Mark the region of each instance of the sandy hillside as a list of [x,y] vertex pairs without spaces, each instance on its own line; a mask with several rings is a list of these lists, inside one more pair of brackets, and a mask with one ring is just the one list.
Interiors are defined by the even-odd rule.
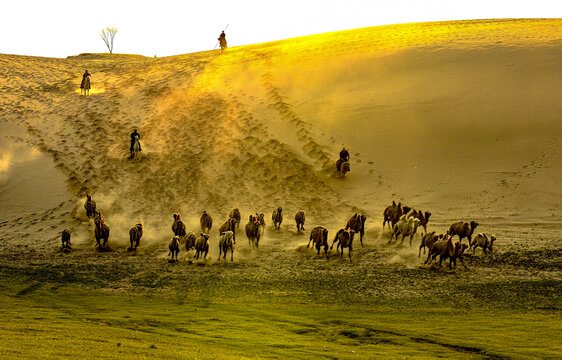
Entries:
[[[198,231],[199,214],[207,209],[216,221],[211,237],[214,258],[218,227],[233,207],[240,208],[244,225],[249,213],[264,212],[269,223],[262,246],[289,259],[309,236],[295,236],[293,216],[300,208],[307,213],[307,231],[321,223],[333,233],[356,211],[367,214],[367,247],[357,254],[368,262],[374,249],[383,250],[383,261],[395,259],[398,248],[381,239],[382,210],[394,200],[433,213],[429,228],[443,233],[454,220],[477,220],[480,230],[497,234],[499,248],[557,248],[561,245],[562,133],[562,66],[562,22],[558,20],[490,20],[381,26],[227,49],[226,53],[204,52],[156,59],[123,55],[92,55],[55,59],[0,54],[0,137],[0,197],[4,213],[0,224],[1,250],[17,258],[24,243],[29,257],[60,259],[56,252],[60,231],[67,226],[73,232],[74,255],[88,260],[93,246],[93,223],[85,218],[83,206],[85,194],[92,193],[111,228],[110,244],[118,255],[126,251],[129,227],[142,220],[146,229],[138,256],[165,258],[173,212],[180,212],[190,231]],[[344,180],[334,177],[334,163],[343,144],[351,152],[351,172]],[[130,132],[137,127],[145,151],[140,161],[127,160]],[[279,235],[269,228],[272,209],[282,205],[286,217]],[[86,98],[79,95],[80,74],[87,68],[92,75],[92,94]],[[408,267],[419,264],[416,254],[406,251]],[[250,253],[245,242],[240,247],[249,259]],[[38,185],[35,176],[46,177]],[[36,191],[31,202],[28,191]],[[41,167],[29,162],[40,160]]]

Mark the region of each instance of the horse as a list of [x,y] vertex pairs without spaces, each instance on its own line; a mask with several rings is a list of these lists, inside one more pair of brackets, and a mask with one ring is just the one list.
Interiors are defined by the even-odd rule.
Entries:
[[81,97],[82,95],[86,96],[89,96],[89,91],[91,87],[90,81],[90,77],[89,75],[84,77],[81,83]]
[[350,166],[349,161],[345,161],[341,159],[339,159],[336,163],[336,172],[339,177],[345,177],[346,173],[350,171]]
[[139,159],[140,153],[140,145],[138,136],[135,136],[133,147],[133,151],[131,153],[131,158],[135,159]]
[[219,38],[219,39],[221,51],[222,53],[225,49],[226,51],[227,46],[227,42],[225,38],[223,37]]

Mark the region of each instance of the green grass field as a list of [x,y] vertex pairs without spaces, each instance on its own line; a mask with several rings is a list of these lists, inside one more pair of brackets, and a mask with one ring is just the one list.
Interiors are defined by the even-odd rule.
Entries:
[[417,299],[409,300],[356,302],[345,306],[280,295],[211,298],[184,291],[138,295],[101,290],[92,290],[46,283],[21,284],[2,280],[0,300],[0,337],[1,341],[0,358],[161,358],[172,359],[199,358],[203,359],[232,358],[318,358],[344,359],[365,358],[407,358],[411,359],[464,358],[514,359],[559,358],[561,353],[560,338],[560,314],[556,311],[547,309],[518,311],[511,309],[457,306],[451,303],[442,305]]

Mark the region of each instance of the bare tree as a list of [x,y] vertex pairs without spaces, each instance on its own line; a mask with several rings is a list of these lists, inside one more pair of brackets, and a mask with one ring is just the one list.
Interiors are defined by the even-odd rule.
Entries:
[[100,37],[102,38],[106,45],[111,55],[113,48],[113,44],[114,38],[118,30],[116,27],[107,27],[100,32]]

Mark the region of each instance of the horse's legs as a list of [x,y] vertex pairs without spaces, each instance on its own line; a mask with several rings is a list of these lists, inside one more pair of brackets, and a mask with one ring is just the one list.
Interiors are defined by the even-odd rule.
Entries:
[[232,245],[230,249],[231,251],[231,261],[233,261],[233,249]]

